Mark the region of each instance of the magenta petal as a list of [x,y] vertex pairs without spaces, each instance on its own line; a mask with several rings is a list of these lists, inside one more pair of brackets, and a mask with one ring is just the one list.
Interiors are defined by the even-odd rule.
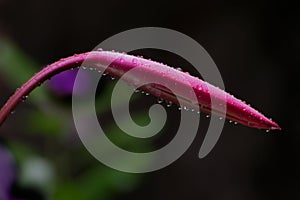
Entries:
[[[60,60],[48,66],[35,75],[18,90],[14,94],[0,110],[0,126],[9,114],[17,105],[21,101],[23,97],[27,95],[41,83],[59,73],[79,66],[84,63],[85,66],[96,68],[98,70],[103,71],[115,77],[120,77],[128,71],[134,68],[137,69],[137,74],[127,77],[126,82],[132,85],[140,85],[147,82],[151,82],[151,80],[159,80],[169,84],[176,84],[176,96],[182,100],[185,106],[208,113],[212,113],[240,123],[250,127],[266,129],[270,130],[277,129],[281,129],[277,124],[243,102],[224,91],[198,78],[182,72],[163,64],[138,57],[115,52],[103,51],[93,51],[68,57]],[[177,98],[164,87],[157,84],[152,84],[149,86],[141,86],[143,90],[156,96],[178,104]],[[57,80],[58,84],[54,88],[59,89],[60,86],[62,91],[70,92],[69,82],[63,83]],[[211,106],[211,99],[216,100],[227,107],[227,111],[221,107],[217,108]],[[191,86],[197,97],[196,102],[192,97]],[[66,87],[62,86],[67,83]],[[83,81],[83,85],[87,82]],[[106,68],[107,64],[110,67]]]

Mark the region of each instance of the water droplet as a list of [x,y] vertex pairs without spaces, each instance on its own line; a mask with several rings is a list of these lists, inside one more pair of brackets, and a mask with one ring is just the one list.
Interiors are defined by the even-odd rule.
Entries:
[[172,101],[168,101],[167,103],[167,107],[171,107],[173,103]]
[[133,58],[132,61],[132,62],[135,66],[137,63],[137,59]]
[[179,68],[174,68],[179,71],[183,71],[182,68],[178,67]]
[[204,90],[203,89],[202,86],[199,85],[195,88],[198,89],[200,91]]
[[206,118],[209,118],[210,116],[211,115],[206,115]]
[[197,114],[200,114],[200,111],[197,111]]
[[146,92],[145,94],[146,96],[150,95],[150,94]]
[[157,101],[160,105],[163,101],[163,99],[159,97],[157,100]]
[[15,110],[14,110],[9,113],[13,114],[15,113]]
[[105,76],[108,74],[104,73],[101,75]]
[[82,68],[85,70],[88,68],[84,66]]
[[182,107],[184,108],[184,110],[188,111],[189,110],[186,106]]
[[271,131],[269,130],[268,128],[266,131],[267,133]]
[[190,110],[193,112],[196,110],[192,109]]
[[239,124],[237,123],[239,122],[234,122],[235,125]]
[[134,92],[136,93],[140,92],[140,89],[136,88],[134,88]]
[[102,73],[102,71],[98,70],[98,73]]
[[91,67],[89,69],[92,71],[95,69]]
[[219,120],[222,120],[224,118],[220,117],[219,116]]
[[146,92],[142,91],[140,92],[143,94]]
[[111,80],[115,80],[115,77],[113,76],[111,76]]
[[233,123],[233,121],[231,120],[229,120],[229,123]]
[[178,110],[182,110],[182,108],[180,107],[178,107]]
[[23,95],[21,99],[23,103],[24,102],[27,100],[28,96],[26,94],[24,97]]

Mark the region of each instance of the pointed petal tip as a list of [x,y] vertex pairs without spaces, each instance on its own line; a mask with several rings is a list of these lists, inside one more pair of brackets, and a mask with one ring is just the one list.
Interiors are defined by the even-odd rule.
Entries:
[[275,122],[270,119],[269,119],[265,117],[264,123],[263,123],[261,128],[263,129],[272,130],[282,130],[282,128]]
[[272,126],[271,129],[272,130],[282,130],[282,129],[278,124],[274,123],[275,125],[276,126]]
[[270,121],[269,126],[270,124],[270,130],[282,130],[280,126],[275,122],[271,120],[268,121]]

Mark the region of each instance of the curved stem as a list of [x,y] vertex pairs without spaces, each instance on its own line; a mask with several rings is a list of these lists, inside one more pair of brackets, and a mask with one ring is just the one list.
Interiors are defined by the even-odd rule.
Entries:
[[[230,95],[224,91],[186,73],[177,70],[166,65],[138,57],[115,52],[103,51],[92,51],[68,57],[60,60],[46,67],[36,74],[18,89],[9,99],[0,111],[0,127],[5,120],[16,107],[18,103],[26,99],[28,94],[46,80],[63,71],[81,66],[82,64],[90,66],[116,77],[120,77],[133,68],[138,69],[139,73],[135,75],[125,77],[125,81],[133,85],[141,85],[150,80],[149,77],[155,77],[167,84],[175,84],[177,89],[176,96],[167,88],[157,84],[153,84],[142,86],[141,89],[167,101],[173,102],[178,104],[178,99],[182,102],[181,106],[186,106],[190,108],[200,110],[207,113],[212,113],[222,116],[226,116],[226,118],[254,128],[271,129],[281,129],[277,124],[243,102]],[[211,98],[217,99],[227,107],[227,113],[225,109],[211,108]],[[189,91],[192,86],[197,98],[197,102],[193,101]]]

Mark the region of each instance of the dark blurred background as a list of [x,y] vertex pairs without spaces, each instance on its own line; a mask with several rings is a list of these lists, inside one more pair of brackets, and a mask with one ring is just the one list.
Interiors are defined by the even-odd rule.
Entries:
[[[26,65],[33,62],[36,68],[31,68],[32,72],[63,57],[82,52],[89,51],[105,39],[122,31],[137,27],[154,26],[169,28],[182,32],[199,42],[209,53],[217,65],[222,75],[227,91],[245,100],[259,110],[279,123],[283,130],[266,132],[226,122],[221,137],[212,152],[202,160],[197,157],[205,132],[205,128],[200,128],[198,136],[189,149],[182,157],[171,165],[161,170],[141,175],[121,173],[110,169],[95,160],[82,146],[74,130],[72,119],[70,98],[57,95],[45,86],[39,88],[51,98],[42,99],[41,95],[35,95],[25,103],[20,105],[14,115],[10,117],[1,129],[0,143],[11,152],[16,162],[16,176],[10,195],[26,199],[111,199],[115,200],[138,199],[207,199],[211,200],[224,199],[300,199],[299,148],[299,119],[297,70],[299,63],[299,27],[298,6],[292,1],[177,1],[93,1],[89,0],[81,1],[36,1],[30,0],[24,1],[0,0],[0,60],[0,92],[1,106],[21,83],[10,81],[22,75],[18,69]],[[168,64],[184,67],[175,62],[171,55],[144,51],[144,56],[163,61]],[[62,123],[56,120],[56,110],[67,120]],[[8,48],[12,56],[4,61],[3,55]],[[150,98],[139,97],[148,102],[156,101]],[[31,74],[18,78],[25,81]],[[110,83],[106,80],[106,85],[110,88]],[[47,111],[48,104],[52,113]],[[136,107],[143,107],[137,102]],[[36,175],[38,169],[42,172]]]

